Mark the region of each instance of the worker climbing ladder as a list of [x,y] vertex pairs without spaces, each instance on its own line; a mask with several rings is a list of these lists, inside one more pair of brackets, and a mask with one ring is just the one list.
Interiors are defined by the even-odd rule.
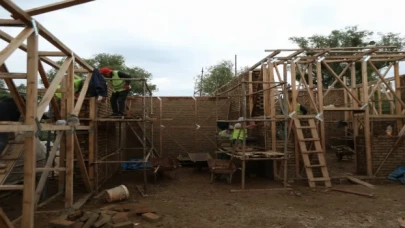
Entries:
[[[300,149],[307,177],[309,182],[309,186],[312,188],[316,187],[316,182],[324,182],[325,187],[331,187],[331,181],[326,164],[325,153],[320,142],[320,139],[315,122],[315,117],[309,116],[300,116],[294,115],[293,118],[294,126]],[[322,177],[314,177],[315,168],[320,168]],[[317,159],[313,159],[319,162],[316,164],[310,163],[314,154]],[[306,121],[308,125],[303,125]]]

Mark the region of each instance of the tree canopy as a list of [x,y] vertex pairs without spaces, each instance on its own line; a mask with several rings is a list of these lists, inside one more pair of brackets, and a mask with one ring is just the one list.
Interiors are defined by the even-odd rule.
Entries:
[[[235,77],[234,63],[229,60],[223,60],[216,64],[212,66],[206,67],[206,72],[203,76],[201,84],[201,75],[197,75],[195,85],[197,91],[202,91],[202,96],[212,96],[216,90],[230,81]],[[243,67],[237,70],[237,75],[245,71],[249,67]]]
[[[379,33],[375,34],[373,31],[365,30],[361,30],[356,26],[351,26],[340,30],[332,30],[329,35],[320,35],[316,34],[309,37],[290,37],[289,40],[296,44],[302,49],[321,48],[350,47],[361,47],[384,46],[396,46],[396,48],[388,48],[392,51],[399,51],[404,49],[405,45],[405,38],[396,33]],[[323,70],[322,72],[323,82],[323,86],[326,87],[332,84],[335,79],[330,72]],[[329,63],[329,66],[339,75],[345,67],[345,65],[340,63]],[[356,63],[356,83],[361,83],[361,63]],[[389,66],[389,62],[374,62],[375,66],[379,69]],[[369,80],[375,80],[376,78],[374,72],[371,68],[368,68],[368,72]],[[316,69],[314,66],[313,79],[314,83],[316,83]],[[345,75],[348,76],[348,82],[350,82],[350,71],[347,71]],[[306,55],[313,55],[316,53],[308,53],[307,51]],[[341,87],[338,82],[335,87]],[[301,78],[297,72],[297,79]],[[306,73],[306,78],[309,76]]]
[[[112,54],[100,53],[89,59],[84,59],[87,63],[95,68],[107,67],[114,70],[118,70],[128,74],[135,78],[139,78],[139,79],[143,78],[147,79],[148,83],[147,83],[149,88],[152,92],[157,90],[156,85],[150,83],[150,79],[152,78],[152,74],[149,72],[139,67],[130,67],[126,65],[124,56],[116,54]],[[142,84],[138,81],[131,81],[131,90],[130,94],[133,95],[142,94]],[[47,72],[47,76],[49,80],[52,80],[55,76],[58,70],[52,69]],[[58,61],[58,64],[62,64],[64,60],[63,58],[62,60]],[[78,75],[83,77],[85,75],[77,73]]]

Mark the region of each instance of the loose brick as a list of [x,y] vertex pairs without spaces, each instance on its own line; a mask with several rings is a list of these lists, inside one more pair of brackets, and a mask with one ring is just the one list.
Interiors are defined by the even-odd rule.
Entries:
[[82,228],[84,226],[84,222],[76,222],[74,226],[74,228]]
[[125,222],[114,224],[110,224],[110,227],[113,228],[133,228],[135,227],[133,223],[134,222],[128,221],[126,222]]
[[119,223],[128,221],[128,213],[124,212],[119,212],[121,213],[118,213],[112,217],[112,221],[115,225],[115,223]]
[[135,210],[135,212],[137,215],[141,215],[145,213],[155,213],[157,212],[156,209],[148,207],[144,206],[146,207],[140,207]]
[[83,227],[84,228],[89,228],[94,225],[94,224],[97,220],[99,218],[99,214],[94,213],[90,215],[89,218]]
[[67,218],[69,219],[67,220],[74,221],[80,218],[80,216],[81,218],[83,214],[81,210],[79,210],[69,213]]
[[50,221],[50,226],[53,228],[73,228],[75,223],[75,222],[62,219],[58,219]]
[[160,216],[157,215],[153,213],[144,213],[146,214],[142,214],[142,218],[150,222],[156,222],[160,220]]
[[110,222],[111,220],[111,216],[106,214],[101,214],[100,219],[99,217],[98,221],[92,226],[97,228],[102,226]]

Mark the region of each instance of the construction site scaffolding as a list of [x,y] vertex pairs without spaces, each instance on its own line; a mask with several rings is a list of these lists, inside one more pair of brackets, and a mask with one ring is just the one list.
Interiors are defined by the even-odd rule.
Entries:
[[[141,83],[142,87],[142,91],[141,95],[142,101],[142,112],[141,116],[130,116],[130,110],[121,117],[106,117],[98,118],[98,122],[112,122],[118,125],[119,133],[120,146],[117,151],[101,158],[94,162],[97,168],[97,164],[121,164],[125,163],[129,164],[138,163],[143,163],[143,180],[144,178],[143,192],[139,186],[136,186],[142,195],[146,196],[147,172],[147,164],[149,159],[159,155],[153,145],[153,120],[149,116],[149,114],[153,114],[153,109],[152,92],[148,86],[146,78],[139,79],[133,78],[131,79],[125,79],[125,81],[137,81]],[[142,161],[129,161],[123,160],[123,154],[129,149],[131,150],[139,148],[127,148],[127,133],[128,127],[142,145]],[[136,123],[137,127],[141,129],[141,135],[139,135],[131,124],[132,123]],[[117,154],[120,160],[112,160],[106,161],[106,159]],[[150,105],[148,110],[146,103],[147,101],[147,96],[149,96]],[[147,130],[147,123],[150,129],[149,136]],[[116,79],[108,78],[105,80],[122,80],[120,79]]]
[[[262,77],[264,68],[274,69],[278,78],[279,82],[283,83],[282,92],[286,105],[289,109],[288,114],[284,111],[282,115],[277,115],[266,111],[266,107],[272,106],[271,101],[267,100],[264,91],[257,91],[257,93],[264,93],[263,106],[265,113],[262,121],[282,119],[287,123],[286,114],[290,120],[287,137],[283,139],[290,138],[292,130],[294,121],[300,118],[311,118],[316,120],[323,154],[326,152],[324,112],[337,111],[344,112],[344,121],[350,124],[344,128],[352,127],[353,131],[351,137],[355,142],[361,128],[363,133],[367,172],[367,176],[375,176],[384,162],[373,173],[371,153],[371,126],[374,121],[385,119],[396,120],[394,131],[399,137],[387,157],[403,138],[404,128],[404,103],[401,99],[401,90],[399,68],[399,62],[405,60],[405,52],[392,50],[398,47],[388,46],[372,46],[370,47],[353,47],[306,49],[281,49],[267,50],[270,54],[247,70],[249,78],[243,77],[246,72],[240,76],[236,85],[232,84],[235,80],[223,86],[216,91],[216,97],[225,94],[229,97],[240,96],[240,107],[241,113],[244,118],[243,124],[249,121],[259,121],[255,118],[247,119],[246,104],[247,95],[245,84],[261,83],[264,89],[266,83],[264,75],[263,82],[252,82],[251,77],[252,72],[259,71]],[[325,98],[331,90],[335,88],[337,83],[344,89],[344,105],[339,107],[331,106],[324,106]],[[294,111],[301,96],[306,94],[309,100],[309,113],[315,113],[305,116],[297,116]],[[300,153],[306,143],[300,142],[295,136],[295,164],[296,176],[300,177]],[[323,78],[326,73],[334,78],[333,83],[324,85]],[[390,101],[390,113],[384,113],[382,107],[383,101]],[[394,66],[394,77],[386,78],[387,73]],[[249,111],[255,105],[255,101],[249,97]],[[239,88],[241,94],[229,95],[229,92]],[[278,69],[279,64],[283,66],[283,80]],[[242,167],[242,190],[244,187],[244,167]],[[338,72],[330,66],[336,66],[337,63],[342,71]],[[287,85],[287,71],[289,71],[291,85]],[[368,81],[372,76],[377,77],[377,81]],[[237,122],[239,121],[219,120],[217,122]],[[284,140],[285,152],[287,149],[287,140]],[[275,144],[276,139],[272,139],[272,149]],[[250,88],[249,88],[249,94],[256,93]],[[272,133],[275,133],[275,126],[272,126]],[[272,75],[272,69],[268,73]],[[270,117],[266,113],[271,113]]]
[[[280,120],[284,121],[284,139],[288,138],[287,129],[288,121],[288,115],[287,102],[288,97],[287,90],[287,69],[285,64],[283,79],[275,80],[274,75],[274,70],[278,71],[273,67],[273,63],[269,59],[265,58],[250,68],[244,73],[239,75],[237,79],[223,86],[215,91],[216,103],[219,97],[228,97],[228,99],[235,97],[239,99],[239,116],[244,120],[218,120],[218,111],[216,116],[217,123],[221,122],[232,123],[242,123],[242,129],[246,129],[248,122],[260,122],[264,129],[264,146],[263,151],[259,152],[265,156],[258,157],[248,156],[246,149],[246,137],[243,137],[242,154],[240,155],[235,151],[235,147],[225,153],[233,159],[238,159],[242,161],[241,178],[241,190],[245,190],[246,161],[269,160],[273,160],[273,168],[274,176],[277,176],[277,161],[282,161],[283,167],[283,185],[285,189],[288,186],[287,181],[287,165],[288,161],[287,146],[287,140],[284,140],[283,148],[283,152],[277,152],[276,123]],[[263,103],[264,115],[260,116],[253,116],[253,109],[259,95],[263,95]],[[253,73],[259,65],[259,76],[258,80],[253,80]],[[277,101],[279,103],[283,115],[277,115],[276,106]],[[271,143],[267,142],[269,130],[271,131]],[[224,153],[219,147],[217,153]]]

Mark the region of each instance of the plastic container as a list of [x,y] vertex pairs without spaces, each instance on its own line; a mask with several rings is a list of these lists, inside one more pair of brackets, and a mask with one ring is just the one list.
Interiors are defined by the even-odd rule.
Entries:
[[105,198],[107,202],[112,202],[124,200],[129,198],[129,192],[126,186],[125,185],[121,185],[107,190],[106,189]]

